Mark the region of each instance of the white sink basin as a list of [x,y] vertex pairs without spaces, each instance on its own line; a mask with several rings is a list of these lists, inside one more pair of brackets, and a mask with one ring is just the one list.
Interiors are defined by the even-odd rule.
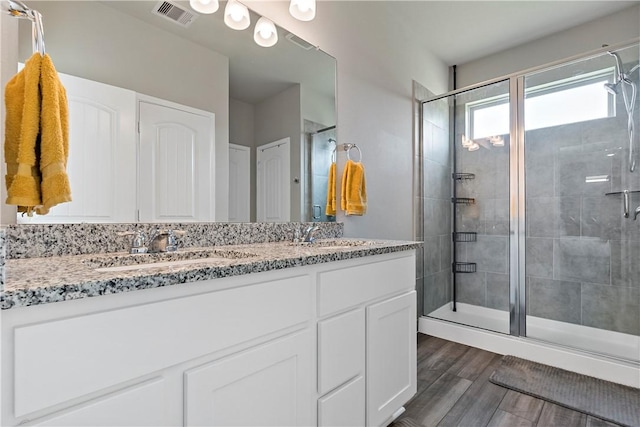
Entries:
[[176,267],[193,264],[208,263],[215,261],[225,261],[255,257],[255,254],[223,249],[194,249],[192,250],[182,250],[174,252],[143,254],[108,254],[96,256],[82,261],[87,265],[94,268],[97,272],[115,272],[140,270],[164,267]]
[[289,243],[290,246],[296,246],[313,248],[324,249],[353,249],[359,247],[372,245],[376,243],[375,241],[363,240],[335,239],[330,239],[326,240],[317,240],[313,242],[309,242]]
[[196,264],[204,264],[216,261],[228,261],[230,258],[218,257],[211,257],[209,258],[189,259],[183,260],[169,261],[128,265],[115,266],[109,267],[96,268],[95,271],[100,272],[114,272],[133,271],[137,271],[155,268],[177,267]]

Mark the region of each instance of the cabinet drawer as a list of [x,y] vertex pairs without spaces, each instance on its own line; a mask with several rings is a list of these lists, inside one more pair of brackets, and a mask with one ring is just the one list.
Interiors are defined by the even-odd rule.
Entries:
[[133,379],[191,359],[222,350],[309,320],[311,316],[311,278],[305,275],[252,285],[72,318],[15,328],[14,338],[15,350],[15,391],[14,410],[17,417]]
[[157,378],[142,384],[112,393],[99,399],[78,406],[38,421],[31,426],[63,427],[80,426],[148,426],[152,427],[177,425],[180,420],[179,412],[174,410],[172,414],[171,408],[177,409],[168,398],[167,387],[163,378]]
[[365,382],[364,377],[360,376],[353,381],[340,388],[326,396],[318,400],[318,427],[350,426],[359,427],[365,425]]
[[391,294],[414,289],[415,285],[415,251],[409,251],[396,258],[373,262],[362,265],[340,268],[330,271],[319,273],[318,282],[318,313],[320,317],[336,312]]
[[358,375],[364,375],[365,359],[365,314],[364,309],[358,309],[353,311],[327,319],[318,323],[318,391],[320,395],[324,394]]

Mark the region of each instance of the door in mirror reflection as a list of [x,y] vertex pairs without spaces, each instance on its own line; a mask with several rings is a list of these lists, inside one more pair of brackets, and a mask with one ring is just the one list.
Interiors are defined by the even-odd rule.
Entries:
[[257,147],[257,220],[261,222],[285,222],[290,221],[290,140],[289,137]]
[[149,102],[139,102],[140,134],[139,189],[138,204],[140,222],[176,222],[213,221],[215,197],[211,166],[213,162],[213,114],[203,112],[187,111],[174,104],[161,105]]
[[233,144],[229,144],[229,222],[250,222],[250,148],[244,146]]

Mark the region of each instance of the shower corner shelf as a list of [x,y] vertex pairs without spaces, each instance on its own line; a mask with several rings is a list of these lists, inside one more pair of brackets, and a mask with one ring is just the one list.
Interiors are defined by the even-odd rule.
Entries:
[[471,205],[475,204],[475,199],[473,198],[465,198],[455,197],[451,199],[452,203],[467,205]]
[[477,265],[476,263],[466,262],[457,262],[453,264],[453,269],[454,273],[475,273],[476,271]]
[[456,242],[476,242],[477,240],[477,232],[453,232],[453,241]]
[[453,179],[459,181],[475,179],[475,174],[471,173],[453,173],[452,176]]

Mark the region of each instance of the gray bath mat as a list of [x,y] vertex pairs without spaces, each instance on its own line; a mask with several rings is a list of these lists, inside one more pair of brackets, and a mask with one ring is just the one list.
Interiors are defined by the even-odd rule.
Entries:
[[640,427],[640,389],[629,387],[518,358],[513,356],[503,356],[501,364],[489,378],[492,383],[526,394],[599,418],[630,427]]

